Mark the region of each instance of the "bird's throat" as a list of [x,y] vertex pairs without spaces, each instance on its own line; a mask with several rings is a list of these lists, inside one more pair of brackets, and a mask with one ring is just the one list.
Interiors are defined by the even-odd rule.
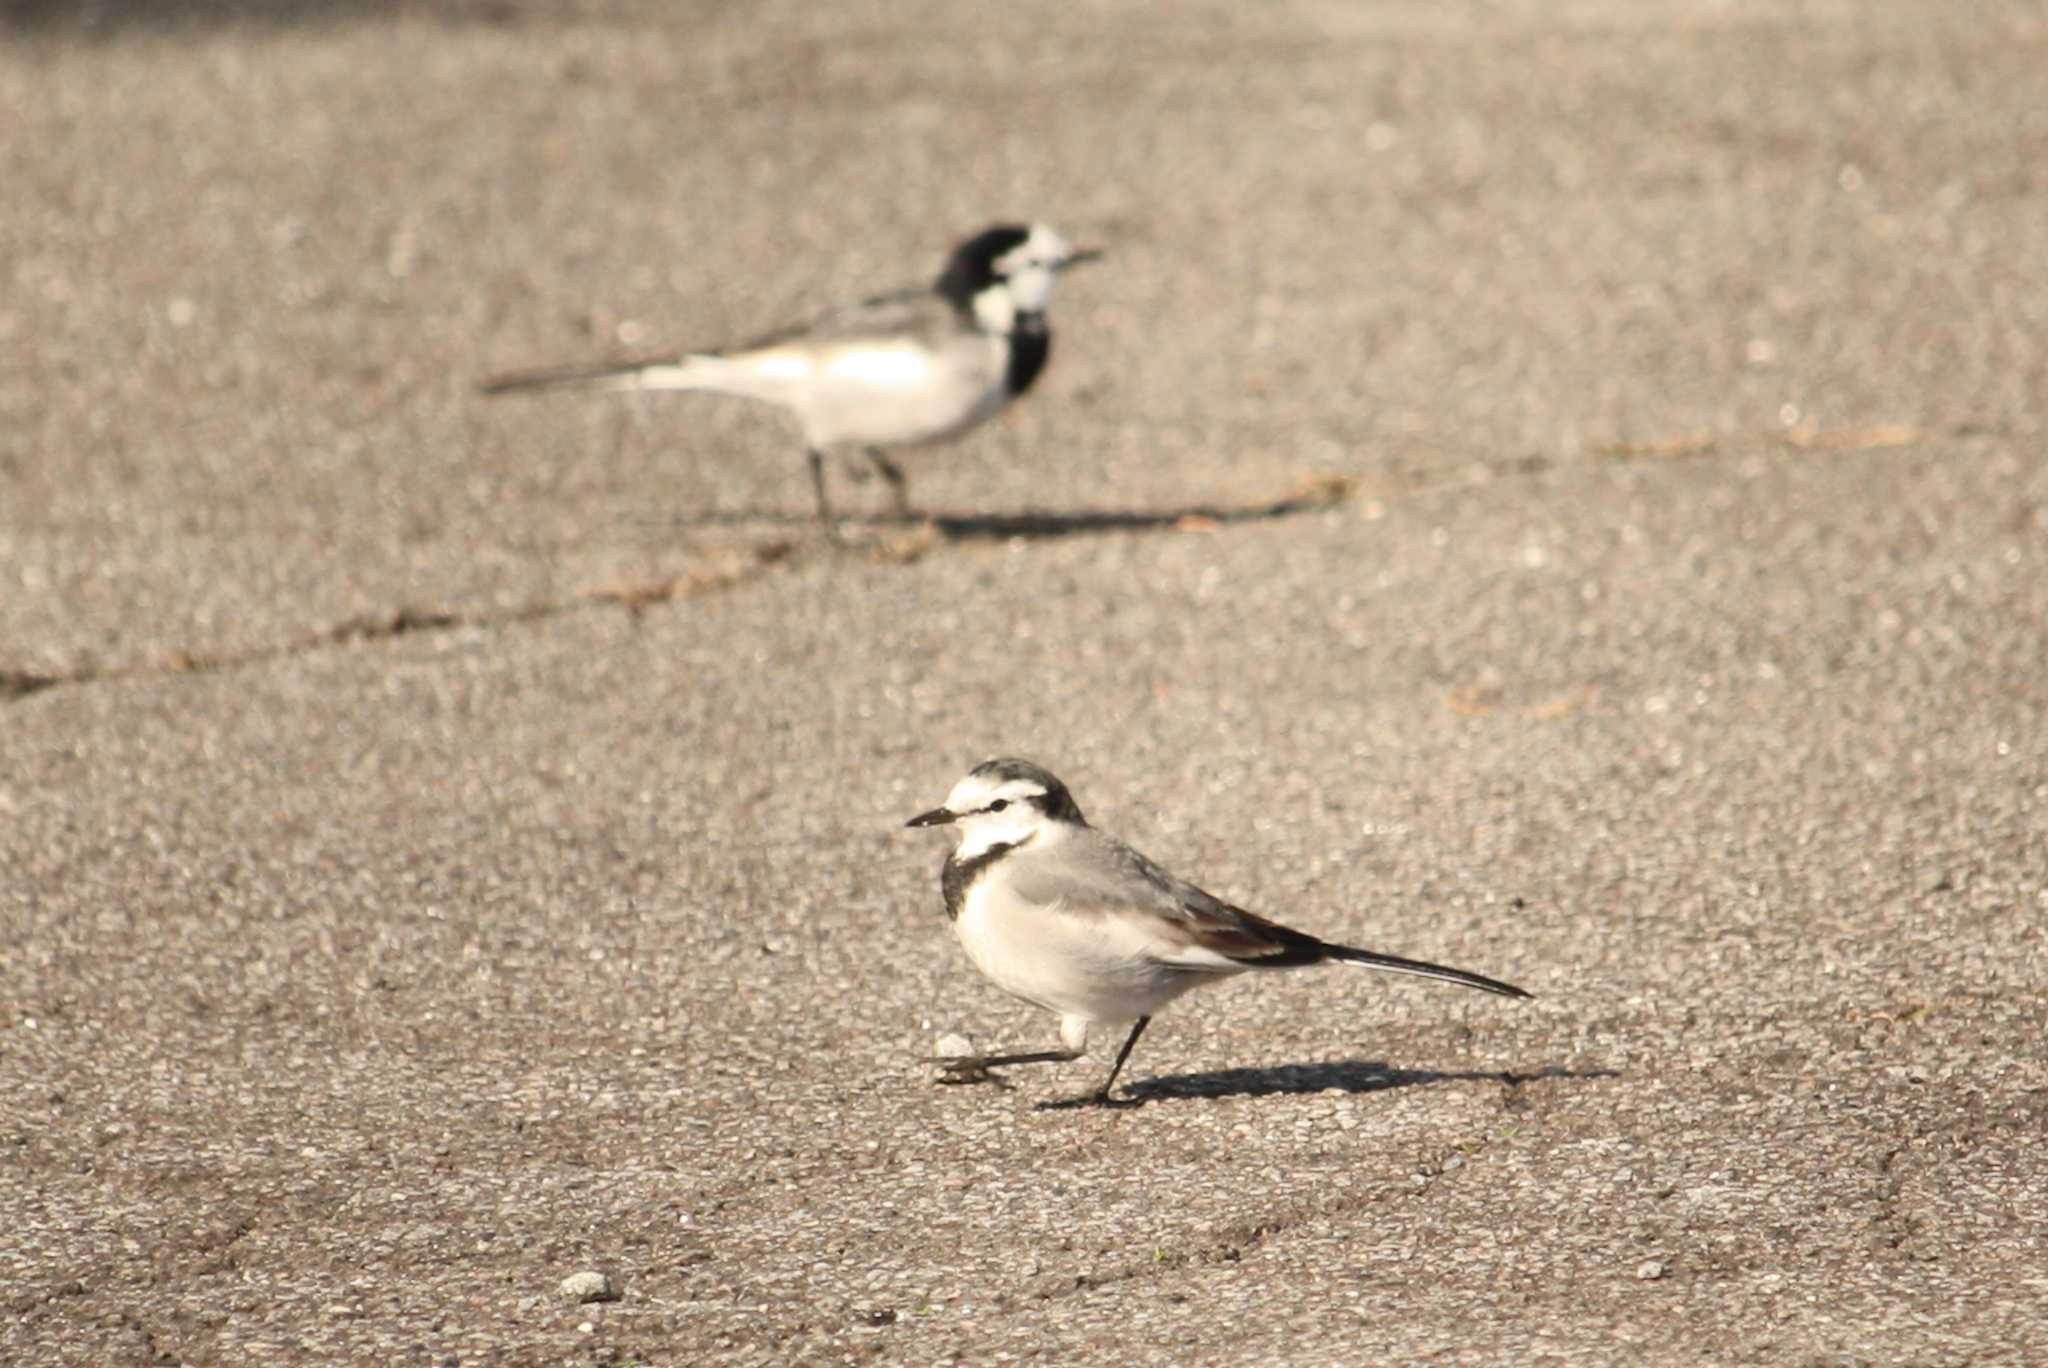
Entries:
[[1031,838],[1020,841],[990,845],[974,855],[963,858],[956,852],[948,857],[942,869],[941,888],[948,920],[957,921],[970,890],[991,864],[1016,849]]

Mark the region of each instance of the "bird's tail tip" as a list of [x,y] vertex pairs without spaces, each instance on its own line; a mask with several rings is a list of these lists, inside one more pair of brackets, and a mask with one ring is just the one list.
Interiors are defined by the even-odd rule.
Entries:
[[1340,961],[1392,972],[1402,973],[1454,983],[1517,1000],[1532,1000],[1536,995],[1521,987],[1474,972],[1402,957],[1346,947],[1330,947],[1331,957]]
[[574,388],[609,390],[678,387],[687,379],[686,368],[696,357],[677,358],[671,356],[656,360],[639,360],[584,366],[551,368],[501,373],[477,381],[476,389],[479,394],[490,396],[512,393]]
[[564,368],[501,373],[486,377],[475,384],[476,391],[483,395],[497,395],[527,391],[590,386],[612,373],[611,368]]

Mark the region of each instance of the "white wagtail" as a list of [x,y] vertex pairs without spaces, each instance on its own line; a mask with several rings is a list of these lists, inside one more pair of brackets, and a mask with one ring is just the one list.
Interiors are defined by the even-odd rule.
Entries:
[[833,523],[823,477],[824,452],[831,447],[860,447],[889,485],[898,515],[908,514],[906,477],[883,449],[931,444],[957,436],[992,417],[1029,388],[1047,363],[1051,339],[1046,313],[1058,272],[1101,255],[1094,249],[1074,249],[1050,225],[994,225],[956,246],[934,284],[872,297],[727,351],[504,375],[481,382],[485,395],[568,386],[610,390],[687,390],[715,392],[779,404],[795,416],[803,432],[820,521]]
[[1189,990],[1247,970],[1291,968],[1333,961],[1445,980],[1516,998],[1531,997],[1525,990],[1477,973],[1326,942],[1255,915],[1176,877],[1118,839],[1090,827],[1062,781],[1030,761],[1000,757],[977,766],[954,787],[943,806],[910,819],[908,826],[958,825],[959,842],[943,867],[941,886],[946,910],[973,964],[1002,989],[1059,1015],[1063,1051],[941,1060],[955,1082],[984,1081],[990,1068],[1010,1064],[1071,1061],[1083,1055],[1090,1027],[1096,1023],[1134,1021],[1106,1081],[1082,1102],[1107,1103],[1114,1081],[1154,1012]]

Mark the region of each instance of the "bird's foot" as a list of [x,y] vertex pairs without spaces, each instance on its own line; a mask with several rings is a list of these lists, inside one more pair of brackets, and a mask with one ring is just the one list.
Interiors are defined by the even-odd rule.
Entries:
[[992,1083],[1005,1088],[1010,1086],[994,1073],[994,1069],[1026,1064],[1070,1062],[1080,1056],[1077,1051],[1057,1050],[1003,1055],[953,1054],[934,1056],[930,1062],[938,1064],[944,1072],[936,1081],[941,1084],[961,1084]]
[[991,1065],[1000,1062],[993,1057],[979,1056],[933,1056],[930,1062],[939,1066],[942,1071],[934,1083],[947,1086],[990,1084],[1006,1089],[1012,1086],[993,1071]]

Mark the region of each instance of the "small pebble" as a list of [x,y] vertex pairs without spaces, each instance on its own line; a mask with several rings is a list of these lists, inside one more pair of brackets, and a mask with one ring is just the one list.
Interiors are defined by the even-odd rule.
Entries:
[[961,1058],[970,1056],[976,1053],[970,1039],[960,1033],[948,1033],[939,1037],[933,1047],[935,1056],[941,1058]]
[[598,1271],[586,1270],[570,1275],[561,1282],[560,1291],[564,1298],[575,1304],[616,1301],[620,1295],[606,1275]]
[[1639,1265],[1635,1271],[1635,1275],[1638,1280],[1649,1281],[1657,1280],[1665,1276],[1666,1266],[1662,1261],[1654,1260],[1648,1260]]

